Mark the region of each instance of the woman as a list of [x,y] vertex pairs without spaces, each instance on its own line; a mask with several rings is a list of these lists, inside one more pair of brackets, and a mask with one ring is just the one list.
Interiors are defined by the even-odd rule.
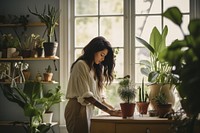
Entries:
[[66,95],[66,98],[69,99],[68,103],[65,109],[65,114],[66,126],[69,133],[89,133],[90,125],[90,119],[93,113],[94,107],[95,106],[113,116],[121,116],[121,110],[115,110],[112,106],[105,102],[104,98],[102,94],[103,90],[104,82],[107,84],[111,83],[113,79],[113,72],[115,64],[114,61],[114,56],[113,51],[109,42],[103,37],[99,36],[91,40],[88,45],[83,48],[83,55],[78,58],[71,66],[71,73],[70,78],[68,83],[68,87]]

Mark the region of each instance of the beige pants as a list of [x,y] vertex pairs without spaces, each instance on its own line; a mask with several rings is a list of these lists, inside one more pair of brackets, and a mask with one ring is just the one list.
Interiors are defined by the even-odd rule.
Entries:
[[89,133],[88,128],[88,123],[86,110],[86,106],[83,106],[79,103],[78,103],[76,99],[70,99],[67,104],[66,108],[65,109],[65,114],[66,126],[69,133]]

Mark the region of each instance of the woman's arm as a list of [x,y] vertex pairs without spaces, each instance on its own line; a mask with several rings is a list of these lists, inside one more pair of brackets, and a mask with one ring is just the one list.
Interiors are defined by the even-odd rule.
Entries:
[[92,97],[85,98],[86,101],[92,104],[102,110],[106,112],[112,116],[123,116],[121,114],[121,110],[114,110],[114,108],[109,107],[100,102],[94,98],[93,97]]

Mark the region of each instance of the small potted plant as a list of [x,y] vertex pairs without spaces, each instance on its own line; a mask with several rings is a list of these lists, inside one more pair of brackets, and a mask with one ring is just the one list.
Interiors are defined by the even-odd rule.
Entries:
[[147,91],[145,91],[144,78],[142,80],[142,85],[138,87],[138,92],[139,90],[138,97],[139,95],[139,100],[140,101],[136,102],[138,109],[139,113],[143,115],[143,114],[147,114],[147,112],[149,104],[148,98],[149,98]]
[[27,58],[32,57],[30,56],[34,56],[34,50],[35,46],[37,43],[38,39],[40,39],[40,35],[36,34],[32,34],[30,35],[24,34],[23,39],[21,39],[21,44],[20,48],[22,57]]
[[[35,12],[34,12],[29,9],[28,9],[30,13],[38,17],[41,21],[42,22],[46,25],[46,28],[45,33],[47,30],[47,35],[48,41],[43,43],[44,47],[45,57],[54,56],[56,55],[57,48],[58,46],[55,30],[56,25],[58,25],[59,15],[59,10],[52,6],[52,8],[49,4],[48,7],[47,11],[46,12],[46,7],[45,5],[43,13],[39,13],[35,7]],[[53,35],[55,37],[55,41],[53,43],[52,40]]]
[[4,50],[3,57],[12,58],[16,52],[20,45],[19,39],[11,34],[3,34],[2,39],[2,41],[3,45],[4,45],[2,50]]
[[156,104],[157,104],[156,108],[158,116],[161,118],[165,117],[167,113],[169,113],[171,110],[172,104],[170,103],[168,103],[167,98],[165,94],[165,93],[160,92],[159,94],[155,96],[153,100],[155,100]]
[[118,78],[122,80],[119,83],[118,93],[122,101],[124,101],[124,103],[120,103],[120,105],[122,112],[122,116],[123,118],[132,117],[134,113],[135,107],[135,103],[133,102],[135,98],[136,94],[136,90],[132,83],[131,84],[130,76],[128,75],[122,78]]
[[44,80],[44,81],[51,82],[49,81],[53,81],[52,80],[53,75],[52,70],[50,65],[49,64],[47,68],[45,68],[46,72],[44,74],[43,72]]

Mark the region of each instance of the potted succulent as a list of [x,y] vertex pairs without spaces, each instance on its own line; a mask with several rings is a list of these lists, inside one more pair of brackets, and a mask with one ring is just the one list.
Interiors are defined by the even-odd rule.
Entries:
[[200,92],[199,86],[200,80],[200,55],[199,51],[200,45],[200,19],[192,19],[189,21],[188,28],[189,33],[188,34],[184,33],[184,30],[182,29],[183,17],[182,13],[180,11],[177,7],[171,7],[173,8],[168,8],[163,14],[163,16],[167,18],[173,22],[173,23],[179,27],[184,37],[183,39],[177,39],[174,41],[172,43],[163,54],[164,59],[173,67],[174,67],[173,73],[177,75],[178,75],[179,81],[176,85],[177,86],[176,88],[179,94],[181,99],[181,103],[183,108],[187,114],[188,117],[187,132],[193,133],[194,131],[194,125],[195,121],[197,121],[199,113],[200,113],[200,102],[199,98]]
[[[57,48],[58,46],[55,30],[56,25],[58,25],[59,15],[59,10],[52,6],[52,8],[49,4],[48,7],[47,11],[46,12],[46,7],[45,5],[43,13],[39,13],[35,7],[35,12],[31,11],[28,7],[29,12],[34,15],[38,17],[41,21],[42,22],[46,25],[46,28],[45,33],[47,30],[47,39],[48,41],[43,43],[44,47],[45,57],[54,56],[56,55]],[[55,36],[55,40],[56,41],[52,42],[52,37]]]
[[120,103],[120,105],[122,112],[122,116],[123,118],[132,117],[134,113],[135,107],[135,103],[133,102],[135,98],[136,94],[136,90],[134,86],[133,86],[131,82],[130,77],[129,75],[126,76],[122,78],[118,78],[121,80],[119,83],[118,93],[122,101],[124,101],[124,103]]
[[45,68],[46,72],[44,74],[43,72],[44,80],[44,81],[51,82],[49,81],[53,81],[52,80],[53,75],[52,70],[50,65],[49,64],[47,68]]
[[136,102],[138,109],[139,113],[143,115],[143,114],[147,114],[147,112],[149,104],[148,98],[149,98],[147,91],[145,91],[144,78],[142,80],[142,85],[138,87],[139,94],[138,92],[139,99],[138,102]]
[[155,101],[157,105],[156,108],[157,106],[157,113],[160,118],[163,118],[167,116],[167,115],[171,110],[172,104],[167,102],[167,98],[165,94],[165,93],[160,92],[159,94],[155,96],[153,100],[155,100]]
[[165,44],[167,33],[168,35],[168,28],[169,27],[165,26],[161,34],[156,27],[154,27],[151,33],[149,43],[144,40],[144,39],[137,37],[135,38],[148,49],[150,53],[150,61],[148,60],[141,60],[140,63],[142,67],[141,68],[141,73],[148,77],[148,82],[151,83],[147,86],[150,90],[149,95],[149,99],[152,107],[155,109],[156,103],[152,99],[161,91],[165,93],[168,101],[174,104],[175,100],[175,98],[173,94],[173,91],[175,86],[174,85],[177,81],[177,77],[170,71],[172,71],[172,67],[167,62],[163,60],[161,54],[162,56],[163,51],[167,49],[166,42]]

